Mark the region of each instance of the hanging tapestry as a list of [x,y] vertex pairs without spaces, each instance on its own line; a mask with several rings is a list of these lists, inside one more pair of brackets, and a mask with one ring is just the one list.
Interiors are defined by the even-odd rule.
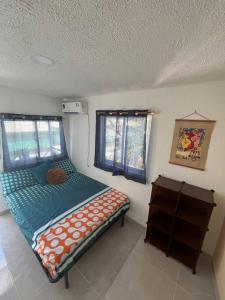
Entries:
[[207,120],[199,120],[177,119],[175,126],[172,146],[170,158],[170,163],[188,167],[203,170],[205,170],[205,166],[207,158],[208,150],[212,133],[214,127],[215,121]]

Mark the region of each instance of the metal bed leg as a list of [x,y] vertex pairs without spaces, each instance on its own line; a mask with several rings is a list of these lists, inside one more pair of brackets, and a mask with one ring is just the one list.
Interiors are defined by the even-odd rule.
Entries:
[[68,289],[69,287],[69,280],[68,273],[69,272],[65,273],[64,277],[65,281],[65,288]]
[[124,227],[124,213],[121,218],[121,227]]

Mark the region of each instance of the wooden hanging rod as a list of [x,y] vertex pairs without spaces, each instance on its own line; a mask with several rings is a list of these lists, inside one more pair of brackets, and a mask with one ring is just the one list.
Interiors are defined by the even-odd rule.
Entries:
[[[129,112],[133,111],[134,113],[134,115],[145,115],[146,113],[146,111],[140,111],[136,110],[138,111],[133,110],[127,111],[115,111],[111,110],[113,111],[97,111],[96,113],[99,115],[107,114],[108,115],[128,115],[129,113]],[[148,111],[147,113],[148,115],[152,115],[152,116],[156,114],[156,113],[152,111]]]
[[214,123],[217,121],[215,120],[206,120],[202,119],[204,120],[196,119],[175,119],[175,121],[178,121],[191,122],[189,121],[194,122],[204,122],[209,123],[210,122]]

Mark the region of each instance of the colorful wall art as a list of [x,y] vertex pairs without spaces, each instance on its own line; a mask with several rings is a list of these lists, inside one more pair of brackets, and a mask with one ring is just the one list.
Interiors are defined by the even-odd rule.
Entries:
[[170,163],[198,169],[204,170],[207,158],[208,150],[212,133],[214,127],[215,121],[207,120],[193,120],[177,119],[175,126],[172,146],[170,158]]

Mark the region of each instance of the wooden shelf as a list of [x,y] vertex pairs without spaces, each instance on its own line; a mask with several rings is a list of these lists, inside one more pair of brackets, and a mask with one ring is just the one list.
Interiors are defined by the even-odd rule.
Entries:
[[166,189],[170,191],[176,192],[176,193],[180,191],[182,186],[182,182],[172,179],[163,176],[159,176],[155,182],[152,184],[161,188],[162,188]]
[[173,257],[192,269],[194,273],[205,235],[209,222],[214,205],[215,206],[213,198],[213,191],[200,188],[186,183],[160,176],[153,184],[147,225],[146,238],[144,239],[163,251],[168,255]]
[[195,211],[194,209],[187,208],[184,206],[180,205],[177,212],[177,218],[178,218],[187,222],[197,227],[202,230],[207,230],[207,224],[208,222],[207,217],[204,212]]
[[173,238],[181,242],[191,248],[195,250],[199,250],[201,247],[202,242],[202,238],[203,234],[201,230],[196,229],[194,226],[190,226],[188,223],[181,221],[176,221],[175,228],[174,226]]
[[163,196],[159,195],[161,196],[157,196],[151,201],[150,205],[151,205],[156,208],[168,214],[173,215],[175,213],[176,207],[176,201],[175,201],[172,199],[166,198],[168,197]]
[[168,236],[155,228],[151,226],[150,229],[149,233],[148,240],[151,244],[165,252],[167,251],[169,238]]
[[169,253],[172,257],[176,259],[185,265],[193,269],[194,273],[195,271],[195,266],[198,255],[198,252],[177,241],[172,241],[172,244],[170,249],[170,253]]
[[[179,206],[177,212],[177,217],[184,220],[197,227],[203,230],[207,230],[207,225],[208,227],[209,220],[213,207],[213,205],[208,203],[209,202],[204,202],[201,200],[196,199],[182,194],[180,200]],[[208,192],[212,194],[210,191]]]
[[172,223],[172,218],[166,214],[160,213],[162,212],[156,211],[158,212],[153,212],[153,213],[149,221],[150,225],[154,227],[164,233],[168,235],[170,234]]
[[188,184],[184,184],[182,188],[182,194],[194,199],[197,199],[203,202],[205,203],[203,204],[209,203],[207,204],[215,205],[213,196],[214,192],[213,190],[208,190],[192,185]]

